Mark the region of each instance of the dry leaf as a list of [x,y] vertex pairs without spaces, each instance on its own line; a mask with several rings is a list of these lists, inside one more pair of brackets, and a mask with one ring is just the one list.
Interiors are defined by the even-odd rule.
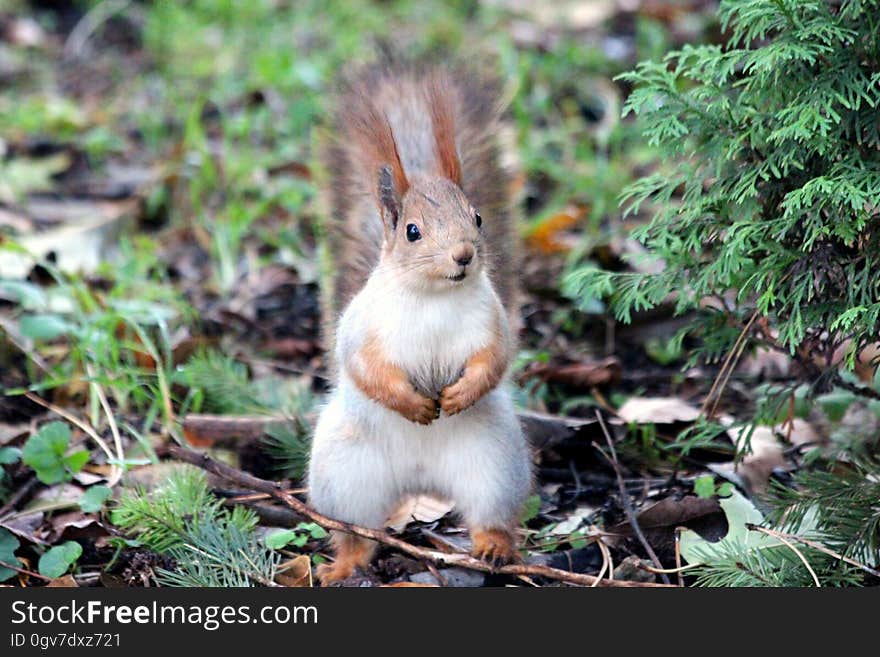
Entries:
[[276,583],[280,584],[286,587],[312,587],[313,583],[311,567],[311,560],[309,555],[302,554],[296,557],[279,565],[275,579]]
[[53,579],[45,586],[48,588],[78,588],[79,586],[73,576],[69,574],[67,575]]
[[618,381],[621,375],[621,366],[619,360],[614,357],[609,357],[599,361],[581,362],[567,364],[543,363],[533,363],[525,371],[520,378],[521,383],[537,377],[545,382],[553,382],[586,389],[596,386],[609,384]]
[[553,535],[568,535],[577,530],[584,521],[595,513],[596,507],[586,506],[579,506],[563,521],[557,524],[549,533]]
[[577,206],[571,205],[564,210],[540,222],[530,233],[527,238],[527,242],[530,247],[544,254],[564,253],[569,252],[576,241],[565,238],[564,232],[572,228],[585,217],[588,209],[584,206]]
[[451,502],[428,495],[420,495],[407,498],[391,515],[385,525],[399,532],[411,521],[432,522],[438,520],[451,510],[454,506]]
[[[689,494],[677,500],[670,497],[664,499],[641,510],[637,516],[638,525],[643,529],[652,529],[668,527],[676,527],[702,517],[723,511],[715,498],[700,498]],[[615,533],[628,533],[632,530],[628,521],[622,521],[609,530]]]
[[800,418],[793,418],[791,421],[780,424],[775,427],[775,432],[785,437],[793,446],[816,445],[821,445],[826,442],[813,427],[810,423]]
[[[720,474],[731,474],[739,477],[750,493],[761,493],[767,489],[769,479],[774,470],[778,468],[785,468],[787,464],[783,452],[783,446],[771,427],[757,426],[752,430],[750,440],[750,453],[746,454],[738,464],[734,463],[714,464],[712,469]],[[728,434],[736,447],[739,451],[749,433],[749,427],[735,427],[727,430]]]
[[631,398],[618,409],[617,413],[620,418],[628,423],[642,424],[646,423],[667,424],[678,422],[693,422],[701,415],[698,408],[680,399],[671,397],[659,398]]

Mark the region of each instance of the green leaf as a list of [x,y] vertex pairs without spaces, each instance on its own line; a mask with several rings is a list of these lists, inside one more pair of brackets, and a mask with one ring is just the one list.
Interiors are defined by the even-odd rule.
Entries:
[[40,557],[38,565],[38,569],[40,574],[54,579],[62,576],[72,567],[82,554],[82,548],[79,543],[72,541],[68,541],[64,543],[53,547]]
[[541,499],[539,495],[536,494],[529,497],[526,501],[524,505],[520,520],[521,524],[525,524],[537,516],[540,511],[541,505]]
[[23,335],[37,341],[51,341],[67,333],[73,328],[71,324],[58,315],[52,314],[35,314],[23,316],[20,321],[20,330]]
[[0,465],[10,465],[18,462],[21,456],[21,450],[14,447],[4,447],[0,449]]
[[42,426],[38,432],[29,438],[24,447],[22,457],[24,463],[34,469],[39,480],[47,485],[62,482],[67,476],[65,454],[70,442],[71,434],[69,426],[63,422],[52,422]]
[[728,482],[724,482],[724,483],[717,487],[717,495],[724,498],[728,497],[732,495],[734,491],[734,487],[732,483]]
[[694,484],[694,491],[697,496],[701,498],[712,498],[715,494],[715,488],[714,477],[711,475],[704,475],[695,479]]
[[319,525],[313,522],[301,523],[295,529],[307,531],[311,537],[311,538],[319,540],[327,537],[328,535],[327,531]]
[[70,471],[74,473],[79,472],[88,460],[89,456],[89,452],[85,450],[80,450],[69,455],[64,458],[64,463]]
[[89,513],[101,511],[105,502],[113,492],[108,486],[102,485],[93,485],[86,490],[80,501],[80,507],[83,511]]
[[308,535],[300,533],[295,530],[280,530],[267,535],[264,540],[267,547],[274,550],[280,549],[290,545],[297,547],[302,547],[308,540]]
[[[15,555],[15,551],[19,546],[19,540],[10,532],[4,528],[0,528],[0,561],[14,566],[18,563]],[[9,568],[0,565],[0,583],[14,576],[17,572]]]

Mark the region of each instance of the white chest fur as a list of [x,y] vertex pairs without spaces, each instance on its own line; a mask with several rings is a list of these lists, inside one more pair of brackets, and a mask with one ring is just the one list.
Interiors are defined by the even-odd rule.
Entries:
[[[383,354],[393,363],[406,371],[414,384],[424,393],[434,396],[443,388],[457,379],[469,357],[490,343],[495,336],[498,321],[504,321],[500,304],[485,273],[481,272],[475,280],[441,293],[412,292],[377,271],[350,305],[340,323],[340,338],[346,335],[372,335],[380,341]],[[341,349],[355,346],[340,344]]]

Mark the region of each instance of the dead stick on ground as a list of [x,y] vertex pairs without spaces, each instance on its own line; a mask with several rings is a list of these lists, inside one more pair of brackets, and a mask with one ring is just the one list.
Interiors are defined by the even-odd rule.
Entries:
[[48,582],[52,581],[52,578],[22,568],[4,561],[0,561],[0,567],[4,567],[25,575]]
[[[596,415],[611,453],[611,464],[615,472],[622,503],[627,518],[635,534],[653,563],[656,569],[663,570],[663,566],[652,547],[644,535],[639,525],[626,488],[612,439],[600,412],[596,409]],[[660,573],[661,578],[665,584],[669,585],[670,581],[666,573]]]
[[[172,445],[169,449],[171,456],[201,468],[246,488],[267,493],[326,529],[357,535],[387,545],[413,557],[483,572],[514,575],[530,575],[587,586],[591,586],[599,579],[595,576],[567,571],[542,565],[513,564],[497,567],[462,553],[447,553],[415,546],[391,535],[384,531],[351,524],[331,518],[317,512],[295,497],[277,483],[261,479],[215,460],[204,454]],[[656,587],[664,585],[636,582],[599,580],[599,586],[641,587]]]

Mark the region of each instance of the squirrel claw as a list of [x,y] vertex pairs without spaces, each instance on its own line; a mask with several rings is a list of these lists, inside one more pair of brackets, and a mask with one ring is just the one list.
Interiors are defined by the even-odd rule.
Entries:
[[447,415],[454,415],[472,406],[475,401],[470,393],[469,387],[463,383],[463,379],[459,379],[457,382],[443,389],[440,398],[440,406]]
[[499,529],[492,529],[483,531],[474,531],[472,540],[473,544],[472,556],[487,562],[495,568],[512,562],[518,558],[513,539],[509,532]]
[[354,566],[350,563],[337,561],[332,563],[325,563],[318,566],[315,572],[316,577],[322,586],[332,585],[334,583],[343,581],[351,577],[354,571]]
[[403,413],[406,418],[411,421],[423,425],[430,425],[439,415],[440,409],[435,400],[419,395],[417,399],[408,410],[408,412]]

